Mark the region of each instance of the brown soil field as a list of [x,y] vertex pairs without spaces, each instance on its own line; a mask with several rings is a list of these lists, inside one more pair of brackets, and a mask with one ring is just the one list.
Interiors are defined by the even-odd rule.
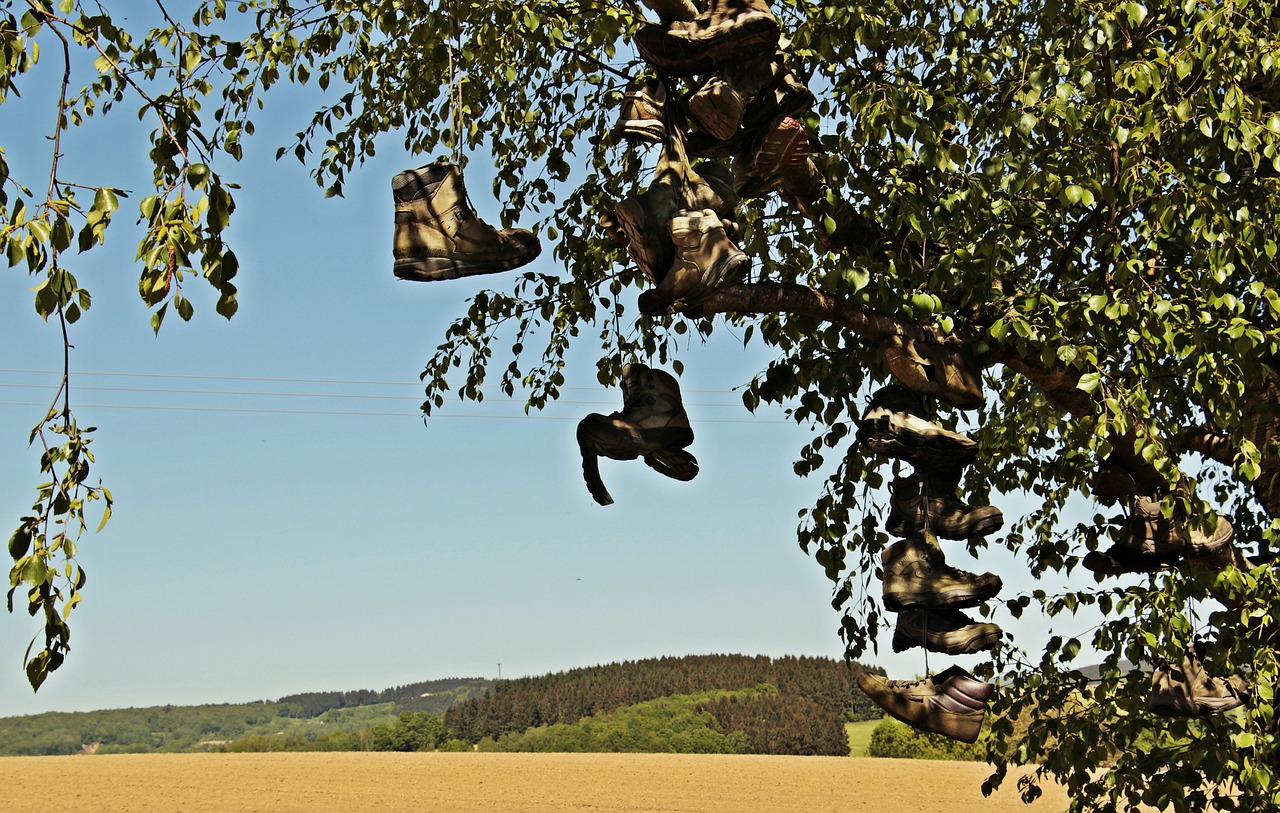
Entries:
[[285,813],[292,811],[331,813],[564,813],[1001,813],[1005,812],[1059,813],[1068,806],[1061,788],[1047,788],[1044,797],[1028,807],[1019,800],[1013,775],[993,797],[983,798],[979,787],[990,771],[985,764],[860,758],[635,754],[390,753],[279,753],[269,754],[114,755],[0,758],[0,811],[96,813],[100,811],[210,813]]

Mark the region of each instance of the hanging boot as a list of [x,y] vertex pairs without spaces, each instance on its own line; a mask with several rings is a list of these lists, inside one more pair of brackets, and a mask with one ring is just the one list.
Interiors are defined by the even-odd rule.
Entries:
[[[749,65],[734,63],[735,67],[725,66],[723,75],[727,77],[730,70],[736,71],[735,76],[742,76],[746,91],[755,91],[751,98],[739,91],[744,101],[736,129],[727,137],[721,138],[702,128],[691,131],[688,135],[688,150],[693,156],[735,158],[738,163],[745,161],[747,165],[735,166],[735,172],[749,172],[762,142],[779,121],[789,117],[798,119],[815,104],[815,97],[805,84],[788,68],[784,54],[776,53],[767,67],[768,75],[763,86],[756,91],[754,86],[760,77],[749,71]],[[732,107],[725,106],[725,111],[732,114]],[[725,105],[731,105],[731,99],[724,99]],[[719,88],[713,84],[710,89],[718,92]]]
[[692,208],[713,210],[726,221],[730,219],[738,200],[733,190],[732,174],[728,168],[711,161],[701,161],[690,171],[682,172],[678,164],[663,155],[654,180],[646,192],[626,199],[615,206],[613,221],[624,235],[629,254],[646,277],[656,285],[663,281],[675,260],[676,250],[669,233],[669,226],[678,211]]
[[918,681],[895,681],[864,671],[857,675],[858,687],[878,706],[895,718],[919,730],[936,733],[961,742],[972,743],[978,739],[988,702],[995,690],[994,684],[981,681],[958,666],[953,666],[941,673]]
[[1161,658],[1154,659],[1152,675],[1152,695],[1149,709],[1162,716],[1202,716],[1229,711],[1243,704],[1251,691],[1249,684],[1242,676],[1234,675],[1224,679],[1211,676],[1206,672],[1201,661],[1203,646],[1198,640],[1187,652],[1182,663],[1176,666]]
[[976,574],[956,569],[946,564],[941,549],[932,533],[926,532],[890,545],[882,552],[883,596],[886,609],[896,612],[913,609],[959,609],[974,606],[995,596],[1002,587],[1002,580],[993,573]]
[[936,344],[893,335],[885,341],[882,350],[887,367],[898,381],[919,394],[936,397],[961,409],[977,409],[983,405],[983,398],[980,373],[967,346],[958,343]]
[[957,468],[954,477],[922,476],[918,473],[906,477],[894,478],[889,513],[885,526],[891,535],[902,538],[911,537],[928,526],[939,536],[950,539],[968,539],[987,535],[998,530],[1003,524],[1003,513],[994,506],[970,506],[954,496],[960,475]]
[[953,655],[977,653],[994,647],[1002,635],[1002,629],[994,623],[973,621],[961,611],[952,609],[933,610],[908,610],[898,613],[891,647],[897,653],[921,645],[930,651]]
[[978,444],[966,435],[951,431],[921,417],[924,411],[923,404],[919,396],[900,385],[888,385],[877,391],[872,397],[867,410],[858,422],[857,440],[865,445],[874,453],[908,461],[919,467],[948,469],[958,468],[971,462],[976,455]]
[[646,25],[637,32],[635,42],[642,57],[661,73],[673,76],[689,76],[708,72],[732,60],[767,58],[776,48],[780,34],[780,26],[764,0],[710,0],[708,10],[699,14],[692,20]]
[[479,218],[468,200],[461,169],[457,164],[439,161],[413,170],[407,170],[396,175],[392,183],[395,206],[395,225],[393,247],[395,275],[403,280],[428,281],[499,272],[528,264],[540,254],[541,246],[536,236],[524,229],[496,230]]
[[631,460],[641,456],[650,468],[674,479],[685,481],[693,479],[698,473],[697,460],[684,449],[693,442],[693,435],[681,398],[678,383],[671,374],[637,363],[624,366],[622,376],[623,409],[607,416],[593,413],[585,417],[577,426],[577,438],[581,454],[584,479],[595,501],[603,506],[615,502],[600,478],[597,456],[618,460]]
[[650,143],[659,143],[666,137],[667,131],[665,119],[666,91],[664,81],[655,77],[641,77],[634,81],[626,92],[620,118],[614,130],[616,136],[634,141]]
[[773,78],[772,64],[748,60],[729,63],[711,74],[695,92],[689,96],[686,104],[689,117],[703,133],[722,141],[728,140],[737,132],[747,107]]
[[698,14],[698,9],[691,0],[644,0],[645,4],[657,14],[660,20],[666,23],[681,21],[687,22],[695,19]]
[[1176,565],[1214,555],[1226,548],[1235,534],[1226,517],[1219,517],[1210,531],[1190,524],[1180,506],[1175,508],[1171,517],[1164,517],[1161,499],[1141,496],[1136,498],[1117,542],[1107,551],[1092,551],[1081,562],[1086,568],[1100,575],[1117,575],[1136,572],[1151,573],[1166,565]]
[[712,209],[678,211],[670,222],[671,239],[676,251],[675,259],[670,269],[655,288],[642,293],[638,300],[638,308],[643,314],[654,315],[665,313],[674,308],[683,309],[693,306],[716,289],[741,282],[750,269],[750,258],[736,246],[728,236],[724,224]]

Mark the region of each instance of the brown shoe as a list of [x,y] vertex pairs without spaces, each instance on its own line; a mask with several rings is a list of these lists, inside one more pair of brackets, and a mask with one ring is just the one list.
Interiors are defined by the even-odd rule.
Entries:
[[663,141],[667,133],[665,118],[666,92],[665,85],[661,79],[653,77],[643,77],[634,81],[625,95],[620,117],[613,131],[617,136],[638,142],[655,143]]
[[399,278],[416,281],[431,281],[504,271],[528,264],[540,254],[541,244],[535,235],[524,229],[494,229],[477,216],[468,199],[461,169],[457,164],[441,161],[395,175],[392,184],[395,207],[395,224],[393,245],[394,273]]
[[1228,711],[1243,704],[1252,690],[1243,676],[1235,675],[1223,679],[1210,676],[1204,669],[1195,645],[1187,651],[1182,664],[1175,666],[1160,658],[1155,659],[1152,675],[1152,694],[1150,705],[1151,711],[1164,716],[1203,716]]
[[696,5],[690,0],[644,0],[645,4],[656,13],[662,22],[693,21],[699,13]]
[[694,436],[682,403],[678,382],[668,373],[637,363],[624,366],[622,374],[623,409],[608,416],[594,413],[588,415],[578,424],[577,435],[585,481],[592,496],[601,505],[613,504],[613,499],[600,478],[597,457],[602,456],[617,460],[631,460],[641,456],[651,468],[674,479],[691,480],[698,472],[696,458],[683,450],[693,442]]
[[966,346],[958,343],[939,345],[894,335],[886,341],[882,349],[886,365],[897,380],[913,391],[923,395],[936,397],[962,409],[977,409],[984,403],[980,374]]
[[[895,478],[892,487],[890,510],[885,526],[891,535],[902,538],[910,537],[924,529],[926,525],[939,536],[950,539],[968,539],[994,533],[1003,525],[1003,516],[1001,510],[992,506],[970,506],[954,496],[954,488],[935,478],[922,478],[918,473],[904,478]],[[928,498],[924,496],[926,481],[928,486]]]
[[940,547],[932,533],[926,532],[890,545],[882,552],[883,598],[886,609],[896,612],[915,609],[957,609],[975,606],[997,595],[1002,587],[1000,576],[987,572],[981,575],[959,570],[946,564]]
[[646,25],[637,32],[635,42],[642,57],[661,73],[672,76],[688,76],[705,73],[734,60],[767,57],[776,49],[780,34],[780,26],[764,0],[710,0],[709,8],[691,20]]
[[997,624],[986,622],[974,622],[960,610],[909,610],[898,613],[892,644],[893,650],[898,653],[914,647],[922,646],[931,651],[954,655],[975,653],[995,647],[1003,632]]
[[918,681],[893,681],[864,671],[857,676],[858,687],[877,705],[893,717],[919,730],[936,733],[961,742],[972,743],[978,739],[988,702],[994,691],[994,684],[982,682],[961,668],[954,666],[941,673]]
[[889,385],[878,390],[872,397],[866,411],[858,423],[857,440],[865,445],[874,453],[906,461],[927,469],[939,468],[953,470],[970,463],[976,456],[978,443],[966,435],[948,430],[922,417],[925,409],[919,396],[900,385]]
[[672,308],[688,308],[719,288],[742,282],[750,268],[750,258],[736,246],[728,236],[725,225],[712,209],[678,211],[670,222],[671,240],[677,252],[670,269],[655,288],[643,293],[638,302],[640,312],[651,315],[665,312]]

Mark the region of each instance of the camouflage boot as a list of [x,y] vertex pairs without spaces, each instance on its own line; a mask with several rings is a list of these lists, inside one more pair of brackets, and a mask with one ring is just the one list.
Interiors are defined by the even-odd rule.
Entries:
[[597,457],[602,456],[617,460],[631,460],[641,456],[651,468],[673,479],[685,481],[693,479],[699,471],[696,459],[683,449],[692,443],[694,438],[681,398],[678,383],[669,373],[636,363],[624,366],[622,374],[623,409],[607,416],[594,413],[588,415],[578,424],[577,435],[585,481],[592,496],[601,505],[613,504],[613,499],[600,478]]
[[393,247],[395,276],[407,280],[428,281],[499,272],[528,264],[540,254],[541,246],[536,236],[524,229],[495,230],[479,218],[468,201],[460,166],[446,162],[436,162],[414,170],[407,170],[396,175],[392,182],[395,205],[395,223]]
[[735,60],[766,57],[777,48],[781,28],[764,0],[710,0],[708,10],[699,14],[692,20],[646,25],[637,33],[635,41],[641,56],[662,74],[673,76],[688,76],[710,72],[719,66]]

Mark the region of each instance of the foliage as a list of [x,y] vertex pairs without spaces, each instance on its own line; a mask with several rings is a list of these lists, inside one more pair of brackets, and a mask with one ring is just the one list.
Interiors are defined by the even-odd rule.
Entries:
[[[1141,488],[1197,522],[1229,517],[1239,556],[1120,583],[1040,589],[1004,600],[1004,610],[1063,619],[1094,612],[1104,619],[1086,637],[1059,637],[1037,654],[1009,641],[975,671],[1002,684],[990,725],[995,785],[1011,764],[1034,762],[1071,791],[1075,809],[1131,809],[1141,802],[1176,810],[1214,808],[1266,811],[1280,805],[1276,703],[1279,580],[1270,559],[1280,520],[1280,292],[1280,13],[1275,2],[1064,3],[775,0],[793,63],[819,97],[808,121],[829,190],[808,221],[776,197],[746,201],[739,216],[758,279],[709,296],[699,316],[634,317],[630,302],[642,278],[596,224],[617,200],[646,184],[646,157],[608,134],[627,78],[641,66],[631,41],[645,10],[631,2],[332,0],[297,7],[281,0],[208,1],[182,22],[163,7],[127,21],[95,3],[0,0],[0,104],[18,91],[42,44],[66,69],[51,106],[48,177],[15,179],[0,160],[0,251],[33,278],[36,309],[66,332],[91,301],[71,269],[114,226],[121,193],[92,178],[63,178],[58,163],[82,122],[123,106],[155,127],[147,144],[155,190],[138,201],[140,293],[158,330],[167,312],[193,315],[184,285],[201,278],[213,287],[223,316],[234,313],[236,258],[222,237],[236,204],[225,176],[274,85],[315,83],[327,100],[282,152],[305,162],[328,194],[341,194],[345,179],[388,133],[416,154],[477,142],[495,157],[506,219],[521,218],[554,242],[562,274],[523,272],[499,278],[449,327],[423,374],[428,415],[451,390],[475,400],[490,377],[537,409],[560,394],[569,345],[599,340],[598,380],[611,386],[624,360],[649,357],[680,372],[678,338],[713,335],[721,314],[774,358],[743,394],[746,407],[778,402],[814,431],[794,470],[825,477],[797,536],[830,578],[850,657],[875,647],[886,621],[875,590],[883,534],[875,511],[884,463],[852,440],[865,394],[888,378],[878,347],[890,334],[963,345],[983,368],[988,405],[973,417],[938,416],[975,433],[982,452],[964,482],[973,499],[1025,490],[1039,505],[996,543],[1021,557],[1031,573],[1057,585],[1118,531],[1089,501],[1088,480],[1103,458],[1124,463]],[[66,616],[84,585],[73,550],[89,499],[110,493],[87,484],[87,438],[77,432],[67,379],[33,438],[59,432],[76,442],[47,457],[35,509],[13,537],[11,583],[44,618],[44,648],[25,659],[33,687],[61,663],[69,644]],[[1119,662],[1177,661],[1197,629],[1213,638],[1206,664],[1218,675],[1245,674],[1257,688],[1244,713],[1197,721],[1157,719],[1147,710],[1148,681]],[[1104,655],[1101,675],[1089,680],[1073,663],[1086,644]],[[1189,610],[1212,596],[1225,608],[1198,619]],[[1058,709],[1017,729],[1032,709]]]
[[979,761],[983,759],[984,751],[981,745],[961,743],[939,735],[920,731],[891,718],[886,718],[877,724],[872,732],[866,755],[872,757],[914,759],[969,761]]
[[705,710],[706,703],[753,694],[755,690],[740,690],[735,692],[713,691],[689,695],[675,695],[631,705],[609,713],[585,718],[573,724],[560,723],[531,728],[521,733],[504,734],[492,744],[480,750],[554,752],[706,753],[752,753],[748,737],[740,731],[725,728],[713,713]]
[[880,712],[865,696],[854,690],[853,670],[847,665],[828,658],[709,655],[642,659],[496,683],[492,691],[451,707],[445,714],[446,727],[452,735],[475,743],[486,737],[498,740],[505,734],[521,732],[532,727],[574,723],[581,718],[606,713],[622,707],[676,694],[689,694],[716,689],[744,689],[766,684],[774,686],[786,703],[802,698],[814,705],[802,715],[811,717],[814,728],[806,739],[810,742],[830,741],[832,735],[827,723],[878,717]]

